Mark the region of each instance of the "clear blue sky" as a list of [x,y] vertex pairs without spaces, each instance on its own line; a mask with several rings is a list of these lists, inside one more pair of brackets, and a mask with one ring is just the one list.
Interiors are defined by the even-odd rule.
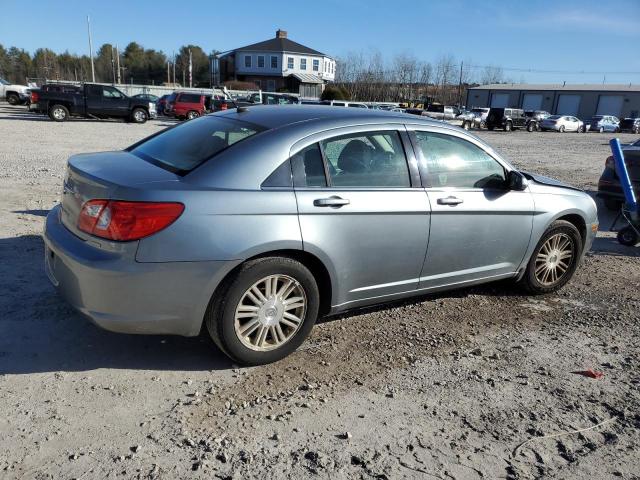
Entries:
[[[157,0],[68,0],[51,2],[42,0],[3,0],[0,10],[0,45],[21,47],[32,52],[40,46],[59,52],[87,53],[86,14],[91,16],[94,49],[107,42],[123,46],[130,41],[171,54],[182,45],[190,43],[200,45],[208,52],[214,49],[223,51],[270,38],[278,27],[288,31],[289,38],[338,58],[350,51],[367,52],[376,48],[387,60],[397,53],[409,53],[422,60],[434,61],[443,54],[453,54],[456,59],[477,65],[497,65],[505,67],[505,74],[514,81],[586,83],[603,81],[603,74],[537,73],[511,71],[506,68],[566,71],[607,72],[606,83],[640,83],[640,0],[572,0],[558,1],[546,0],[474,1],[452,0],[381,0],[261,1],[247,0],[232,2],[194,0],[181,2]],[[612,72],[637,72],[620,74]]]

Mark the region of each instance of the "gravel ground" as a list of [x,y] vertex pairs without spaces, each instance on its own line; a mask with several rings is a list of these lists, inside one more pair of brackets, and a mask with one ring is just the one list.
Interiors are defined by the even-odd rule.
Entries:
[[[229,363],[205,335],[193,338],[118,335],[99,330],[65,304],[49,284],[42,270],[43,245],[40,235],[45,214],[59,199],[66,158],[73,153],[122,148],[171,123],[160,119],[143,125],[76,120],[61,125],[0,103],[0,411],[0,477],[5,478],[456,478],[640,478],[640,323],[640,250],[620,247],[611,233],[601,232],[574,279],[558,294],[530,298],[502,282],[323,319],[299,352],[274,365],[242,369]],[[608,135],[482,132],[478,133],[521,168],[555,177],[593,192],[608,152]],[[574,373],[591,367],[605,375],[594,380]],[[601,226],[611,225],[602,208]],[[619,135],[624,142],[636,139],[630,135]]]

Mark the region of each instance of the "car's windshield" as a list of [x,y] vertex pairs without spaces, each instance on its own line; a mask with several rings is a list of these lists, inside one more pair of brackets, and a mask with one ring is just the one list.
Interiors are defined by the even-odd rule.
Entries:
[[144,160],[178,174],[183,175],[210,159],[223,150],[265,129],[264,128],[245,122],[222,118],[215,116],[207,116],[196,120],[187,122],[176,127],[172,128],[130,147],[128,151]]
[[0,84],[7,85],[11,84],[3,78],[0,78]]

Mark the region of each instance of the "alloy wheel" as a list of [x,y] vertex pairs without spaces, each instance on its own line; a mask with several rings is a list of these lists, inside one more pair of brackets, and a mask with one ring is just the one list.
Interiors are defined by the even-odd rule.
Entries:
[[570,236],[561,232],[550,237],[542,246],[536,256],[535,271],[535,277],[543,286],[553,286],[561,280],[569,269],[573,260],[574,254],[574,246]]
[[66,115],[65,111],[61,108],[55,108],[52,113],[53,113],[54,118],[57,120],[62,120],[64,119]]
[[146,116],[144,112],[141,110],[137,110],[134,114],[135,121],[139,123],[144,121]]
[[288,275],[271,275],[261,279],[253,284],[242,296],[235,310],[234,325],[236,335],[243,345],[254,351],[269,351],[280,347],[292,339],[304,321],[307,307],[307,298],[303,287],[298,281]]

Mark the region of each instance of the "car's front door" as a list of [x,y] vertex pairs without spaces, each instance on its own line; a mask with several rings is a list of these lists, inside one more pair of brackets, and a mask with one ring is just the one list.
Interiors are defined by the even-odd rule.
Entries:
[[87,113],[94,115],[103,115],[103,85],[98,85],[90,84],[86,86],[85,100],[86,102]]
[[355,127],[330,131],[307,138],[292,147],[292,163],[301,230],[304,248],[330,266],[334,279],[332,301],[334,306],[353,304],[364,299],[389,296],[413,290],[417,287],[428,240],[430,217],[430,208],[427,196],[421,185],[416,162],[404,127],[396,125]]
[[495,158],[493,152],[474,140],[458,133],[436,128],[430,131],[415,129],[411,133],[432,209],[429,245],[420,279],[419,289],[425,289],[472,282],[480,279],[505,277],[514,274],[522,262],[531,238],[534,207],[533,199],[528,190],[516,191],[507,188],[507,167]]
[[109,86],[103,86],[103,107],[105,114],[114,117],[125,117],[129,115],[129,98],[117,89]]

